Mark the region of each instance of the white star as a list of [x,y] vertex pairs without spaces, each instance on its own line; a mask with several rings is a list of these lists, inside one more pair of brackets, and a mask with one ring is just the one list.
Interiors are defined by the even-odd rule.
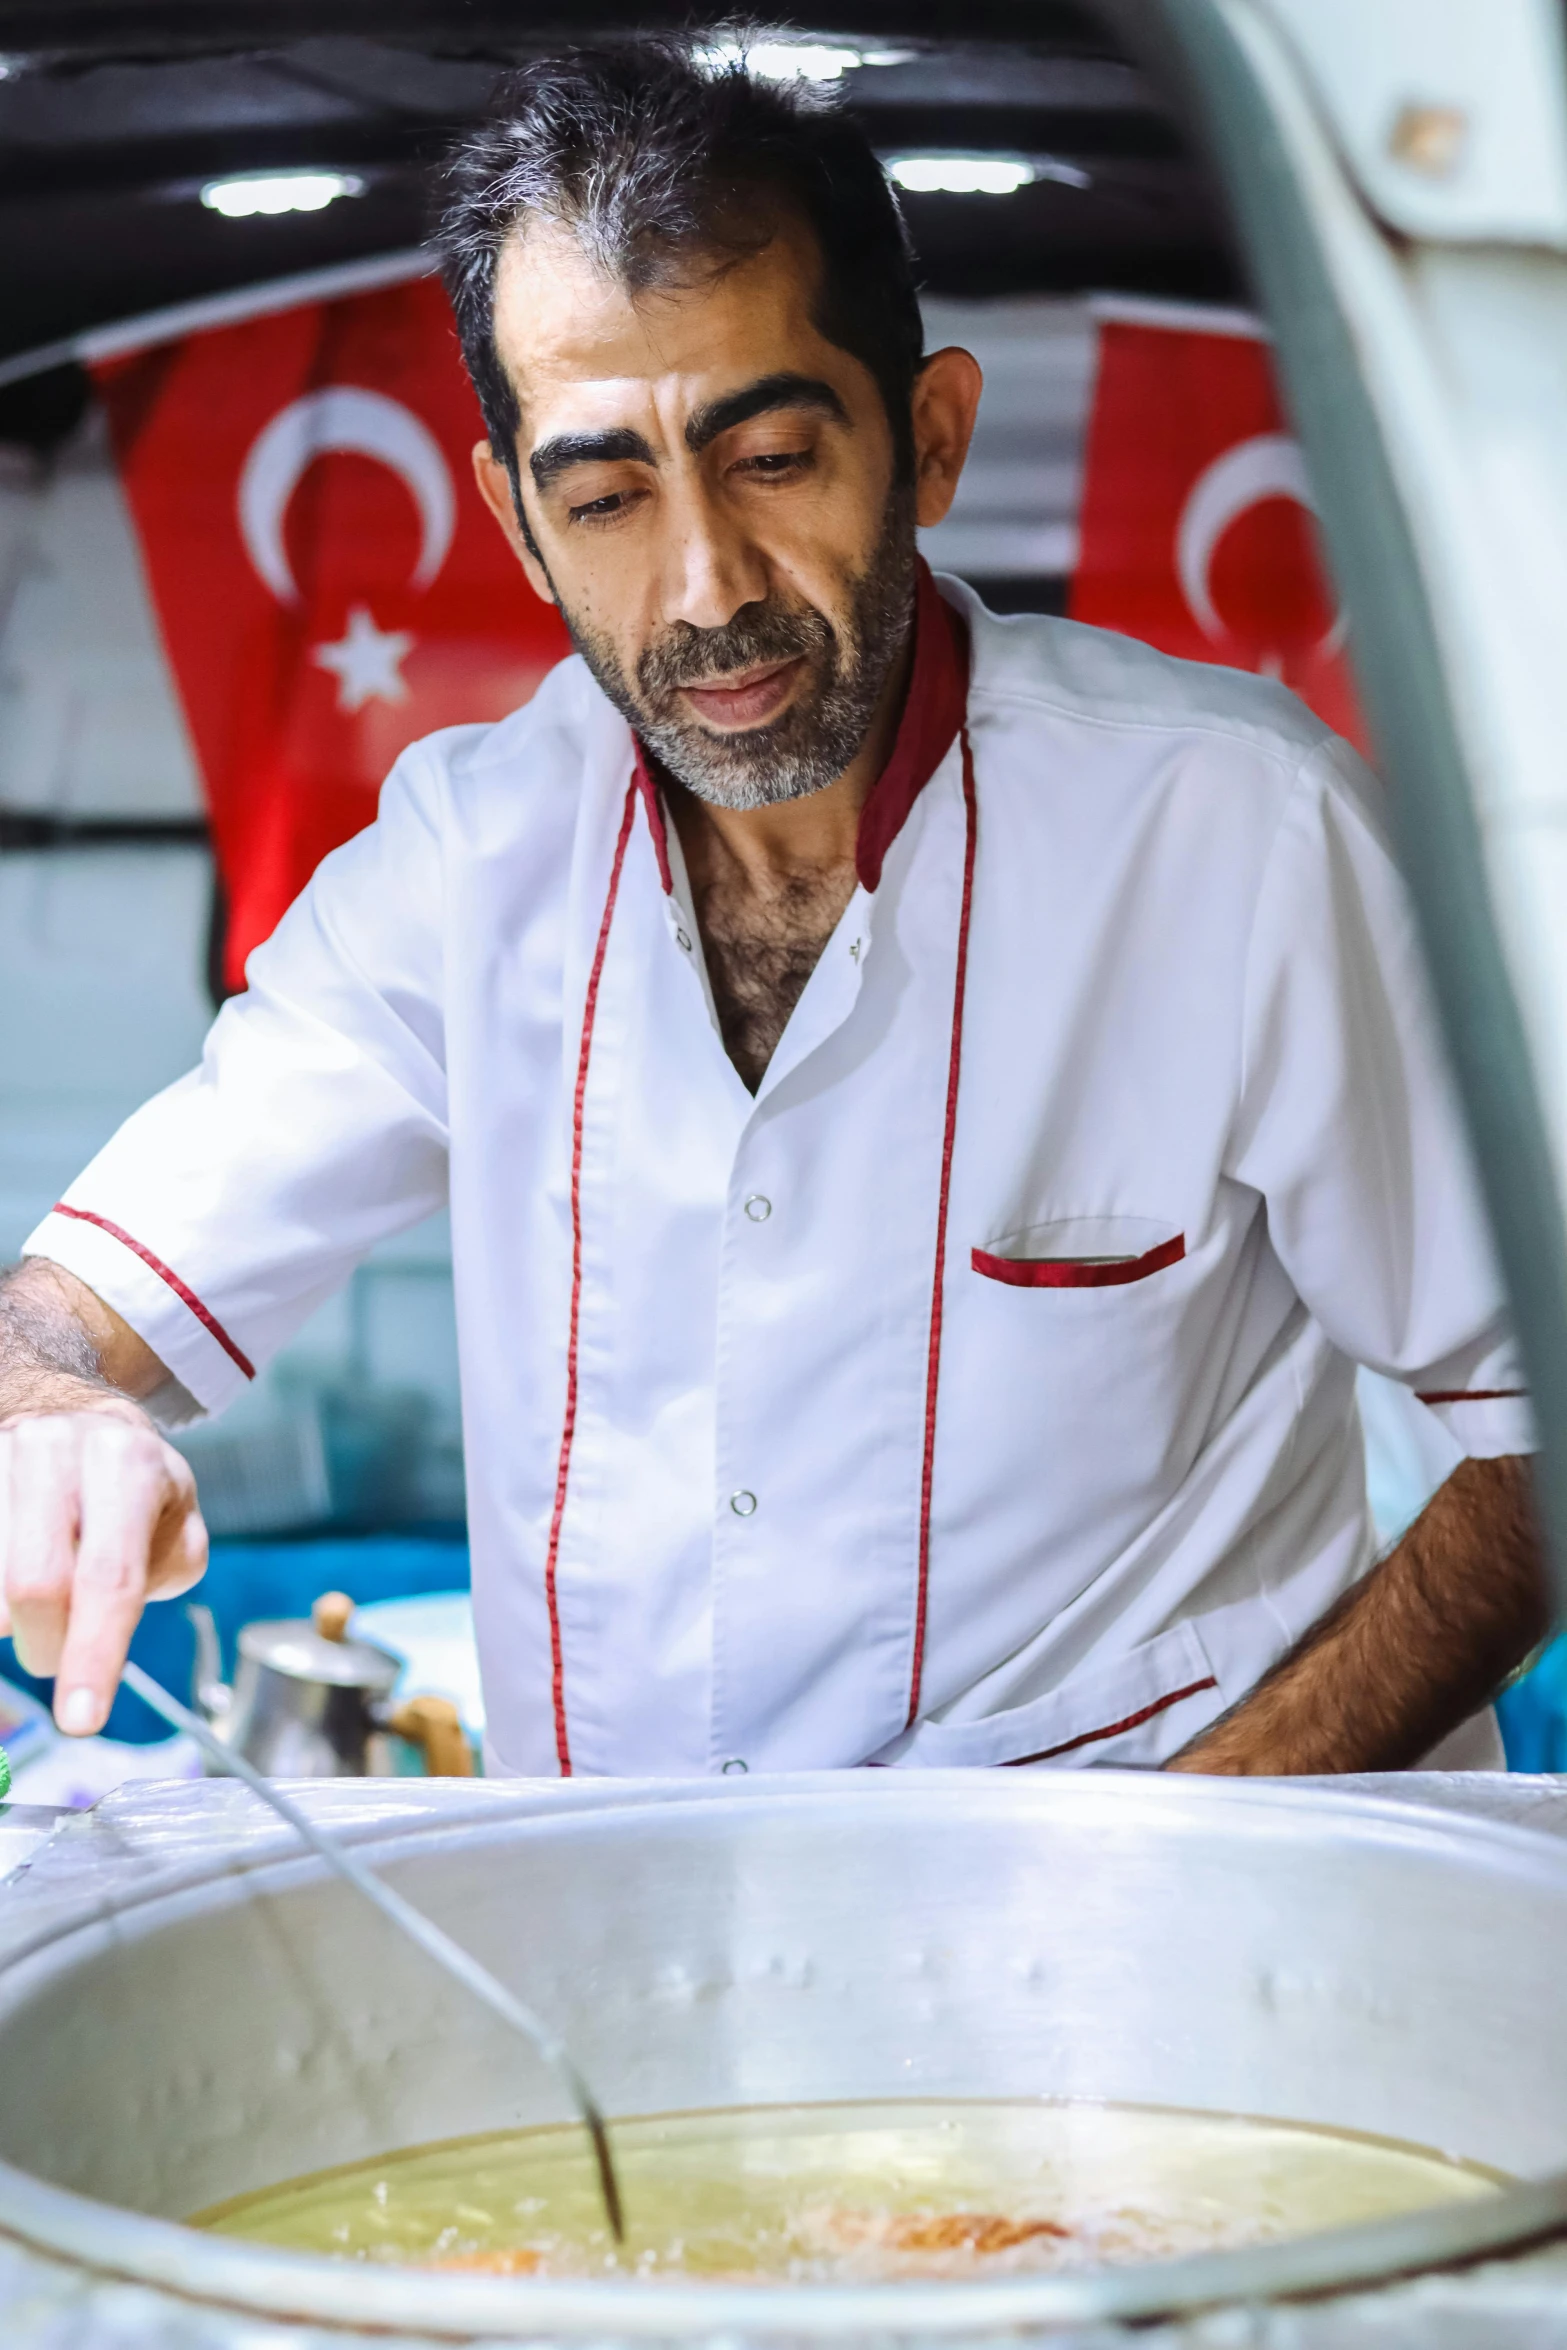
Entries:
[[368,608],[358,604],[350,610],[345,638],[312,648],[311,658],[318,666],[335,672],[338,678],[338,708],[352,713],[374,698],[396,703],[407,698],[409,689],[399,667],[416,641],[410,632],[379,630]]

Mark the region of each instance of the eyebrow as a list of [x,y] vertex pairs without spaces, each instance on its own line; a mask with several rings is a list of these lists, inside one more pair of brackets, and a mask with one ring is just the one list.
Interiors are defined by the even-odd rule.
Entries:
[[[687,421],[684,438],[692,454],[699,454],[722,434],[760,415],[787,408],[811,409],[847,426],[850,422],[844,403],[829,383],[790,371],[779,371],[703,405]],[[596,432],[566,433],[542,443],[529,457],[529,471],[541,494],[565,471],[580,464],[626,462],[657,463],[646,437],[627,426]]]
[[698,454],[720,435],[762,414],[786,408],[810,408],[847,426],[850,422],[844,403],[829,383],[789,371],[780,371],[762,378],[733,393],[722,396],[695,411],[684,428],[688,449]]
[[571,433],[557,436],[541,444],[529,457],[529,469],[537,490],[544,491],[561,473],[579,464],[598,462],[655,462],[651,446],[642,434],[623,426],[599,432]]

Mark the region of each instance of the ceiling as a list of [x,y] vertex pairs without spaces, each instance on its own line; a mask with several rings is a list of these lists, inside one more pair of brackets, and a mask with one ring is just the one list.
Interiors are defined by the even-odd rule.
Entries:
[[[146,311],[287,274],[408,249],[425,233],[430,167],[454,132],[479,113],[499,69],[550,47],[612,29],[690,24],[690,6],[607,7],[588,0],[199,0],[0,0],[0,363]],[[840,85],[881,151],[992,150],[1065,164],[1086,186],[1043,178],[1011,195],[907,195],[904,200],[928,291],[965,296],[1106,288],[1229,301],[1243,293],[1221,210],[1169,107],[1119,45],[1098,9],[1069,0],[964,0],[964,6],[859,0],[847,9],[815,4],[790,29],[905,52],[901,62],[852,69]],[[230,220],[200,204],[202,184],[218,175],[307,164],[350,171],[364,191],[318,212]],[[48,437],[78,378],[73,370],[0,391],[0,437]]]

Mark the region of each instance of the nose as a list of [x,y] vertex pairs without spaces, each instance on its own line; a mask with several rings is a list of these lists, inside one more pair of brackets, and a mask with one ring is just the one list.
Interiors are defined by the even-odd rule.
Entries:
[[686,496],[671,502],[671,535],[666,582],[666,620],[682,620],[695,629],[712,629],[726,626],[744,605],[765,599],[769,585],[766,562],[735,516],[700,486],[693,485]]

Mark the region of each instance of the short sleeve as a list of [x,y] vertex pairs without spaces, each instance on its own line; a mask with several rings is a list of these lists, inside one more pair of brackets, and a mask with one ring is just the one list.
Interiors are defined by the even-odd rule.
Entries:
[[200,1066],[142,1107],[118,1131],[25,1242],[24,1254],[49,1257],[77,1275],[134,1328],[205,1411],[229,1402],[374,1244],[444,1204],[448,1177],[442,969],[442,815],[445,779],[433,744],[405,753],[384,786],[376,822],[326,859],[271,939],[249,958],[246,992],[225,1006],[210,1031]]
[[1228,1171],[1263,1195],[1272,1245],[1301,1298],[1334,1344],[1358,1363],[1401,1382],[1434,1411],[1464,1453],[1483,1458],[1533,1449],[1535,1438],[1500,1279],[1407,897],[1382,830],[1378,784],[1345,744],[1329,743],[1307,758],[1281,820],[1256,908],[1247,969],[1240,1100]]

